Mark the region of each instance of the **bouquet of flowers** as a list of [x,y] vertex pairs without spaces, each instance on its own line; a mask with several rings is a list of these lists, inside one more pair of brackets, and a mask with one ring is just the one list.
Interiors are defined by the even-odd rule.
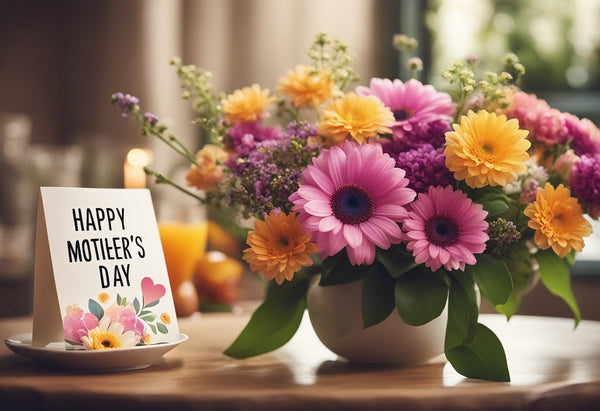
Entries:
[[[584,214],[596,220],[600,214],[600,130],[590,121],[552,108],[545,101],[518,88],[519,81],[525,70],[514,54],[506,57],[504,72],[481,72],[476,56],[450,65],[440,76],[449,84],[445,92],[416,80],[423,64],[416,56],[409,59],[411,80],[372,78],[368,85],[356,85],[359,79],[351,65],[354,57],[345,44],[321,33],[308,50],[309,65],[299,65],[279,79],[274,94],[257,84],[224,95],[213,90],[210,73],[175,59],[171,61],[181,81],[184,98],[189,100],[207,140],[196,154],[189,150],[151,113],[142,110],[136,97],[117,93],[111,97],[125,115],[137,118],[144,134],[157,137],[190,162],[184,188],[157,171],[147,170],[159,182],[170,184],[205,203],[254,220],[254,229],[249,231],[243,257],[252,269],[271,281],[264,301],[225,354],[239,358],[259,355],[282,346],[295,334],[306,306],[306,294],[312,277],[319,275],[319,287],[364,280],[362,301],[347,302],[361,304],[364,328],[378,324],[396,310],[406,324],[424,325],[448,309],[444,348],[447,359],[460,374],[471,377],[509,382],[510,378],[502,344],[493,332],[478,322],[478,292],[509,319],[516,312],[521,298],[536,278],[571,308],[577,326],[581,316],[570,286],[570,265],[593,229]],[[414,40],[396,34],[393,45],[400,51],[412,51]]]

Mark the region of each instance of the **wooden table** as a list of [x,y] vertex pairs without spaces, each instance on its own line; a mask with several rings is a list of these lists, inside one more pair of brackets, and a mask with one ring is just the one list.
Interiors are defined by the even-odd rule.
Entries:
[[[499,383],[462,378],[441,356],[425,364],[400,368],[374,368],[353,366],[342,361],[320,344],[305,318],[298,334],[283,348],[272,353],[246,360],[233,360],[221,354],[248,321],[248,315],[218,313],[198,314],[180,320],[180,329],[191,338],[166,355],[164,361],[143,370],[100,374],[87,374],[41,368],[27,358],[15,355],[3,345],[0,349],[0,409],[73,409],[84,410],[145,409],[201,410],[244,409],[320,410],[409,409],[503,410],[508,409],[600,409],[600,322],[583,321],[575,331],[572,320],[562,318],[514,316],[508,324],[500,315],[481,315],[480,320],[494,330],[504,343],[512,378],[512,383]],[[12,335],[31,331],[32,321],[28,316],[0,320],[0,336],[3,340]]]

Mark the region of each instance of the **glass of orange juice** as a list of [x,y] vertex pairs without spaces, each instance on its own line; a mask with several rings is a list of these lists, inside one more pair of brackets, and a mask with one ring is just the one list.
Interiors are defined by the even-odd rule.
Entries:
[[170,282],[172,291],[176,292],[181,284],[192,279],[196,264],[205,251],[208,233],[208,222],[206,216],[205,206],[198,203],[183,203],[174,204],[166,203],[160,203],[158,209],[158,226]]

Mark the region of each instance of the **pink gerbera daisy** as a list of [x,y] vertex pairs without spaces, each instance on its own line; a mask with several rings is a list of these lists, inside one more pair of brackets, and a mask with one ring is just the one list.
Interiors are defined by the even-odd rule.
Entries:
[[395,167],[395,161],[388,154],[384,154],[379,144],[360,145],[347,141],[341,145],[326,149],[303,171],[301,187],[289,197],[294,204],[293,210],[299,214],[299,219],[306,230],[312,232],[312,238],[317,244],[321,258],[335,255],[345,247],[350,261],[353,265],[362,264],[372,264],[375,257],[375,246],[385,249],[402,240],[402,233],[397,223],[407,216],[405,205],[414,199],[416,193],[407,187],[408,183],[404,170]]
[[438,270],[442,265],[448,270],[464,270],[466,264],[474,265],[476,261],[474,254],[483,252],[486,247],[485,243],[489,238],[487,232],[488,224],[485,220],[487,213],[480,204],[473,203],[461,190],[454,191],[451,186],[444,187],[438,186],[429,188],[428,192],[419,194],[418,199],[411,203],[408,217],[403,222],[403,228],[407,241],[407,249],[413,252],[416,263],[423,263],[433,271]]
[[391,127],[395,139],[402,139],[413,134],[427,125],[439,121],[450,123],[455,112],[456,108],[451,98],[447,93],[439,92],[431,85],[423,85],[420,81],[412,79],[404,83],[397,79],[393,80],[377,78],[372,78],[369,87],[359,86],[355,89],[358,95],[373,95],[380,99],[393,112],[395,120]]

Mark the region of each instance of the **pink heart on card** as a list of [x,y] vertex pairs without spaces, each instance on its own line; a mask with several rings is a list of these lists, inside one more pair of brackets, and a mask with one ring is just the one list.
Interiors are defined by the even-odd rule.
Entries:
[[147,305],[155,301],[160,299],[165,293],[165,287],[160,284],[154,284],[153,280],[149,277],[144,277],[141,283],[142,292],[144,300],[144,305]]

